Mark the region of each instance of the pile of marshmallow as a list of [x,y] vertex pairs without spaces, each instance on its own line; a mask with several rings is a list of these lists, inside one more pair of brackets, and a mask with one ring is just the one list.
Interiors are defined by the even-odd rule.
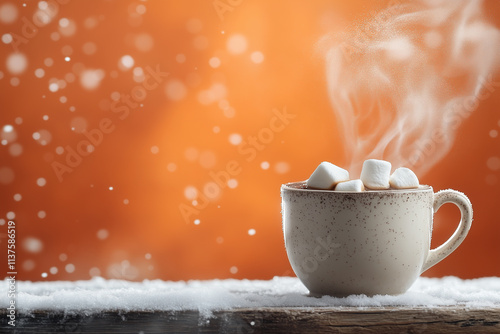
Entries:
[[415,173],[408,168],[404,167],[397,168],[391,175],[391,163],[383,160],[370,159],[364,161],[360,177],[360,179],[350,180],[348,171],[328,162],[322,162],[311,175],[306,182],[308,188],[319,189],[328,189],[338,191],[360,192],[365,190],[365,187],[371,189],[379,190],[386,189],[403,189],[418,188],[419,181]]

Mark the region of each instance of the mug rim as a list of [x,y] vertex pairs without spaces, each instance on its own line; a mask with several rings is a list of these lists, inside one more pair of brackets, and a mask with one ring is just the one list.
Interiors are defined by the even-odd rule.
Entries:
[[300,192],[317,193],[328,193],[347,194],[378,193],[412,193],[429,191],[433,192],[433,188],[428,185],[419,184],[418,188],[398,189],[373,189],[365,188],[365,190],[361,192],[353,191],[335,191],[331,189],[317,189],[301,188],[297,188],[297,186],[305,186],[307,180],[302,181],[290,182],[281,185],[281,189],[283,190]]

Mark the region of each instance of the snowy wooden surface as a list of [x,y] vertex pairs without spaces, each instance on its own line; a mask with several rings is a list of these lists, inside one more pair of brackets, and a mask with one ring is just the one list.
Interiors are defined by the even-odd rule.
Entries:
[[[79,333],[247,333],[409,333],[500,333],[500,307],[477,308],[471,309],[460,306],[442,306],[437,308],[415,307],[369,307],[365,308],[349,307],[278,307],[224,310],[214,312],[213,316],[207,319],[197,311],[154,311],[132,312],[110,311],[88,315],[62,312],[36,311],[28,317],[23,317],[16,327],[19,333],[44,333],[48,332]],[[13,329],[3,325],[4,333]]]
[[[337,333],[500,333],[500,278],[493,277],[470,280],[461,280],[455,277],[439,279],[420,278],[408,292],[399,296],[352,296],[341,298],[325,296],[321,298],[308,297],[306,288],[296,278],[277,277],[270,281],[226,280],[176,282],[155,281],[131,282],[96,278],[89,281],[65,282],[17,282],[17,318],[15,331],[2,319],[0,332],[23,333],[63,332],[68,333],[105,333],[109,332],[130,333],[289,333],[295,332],[316,333],[330,332]],[[0,301],[0,316],[5,320],[8,300],[3,297]],[[6,295],[7,280],[0,287],[0,294]]]

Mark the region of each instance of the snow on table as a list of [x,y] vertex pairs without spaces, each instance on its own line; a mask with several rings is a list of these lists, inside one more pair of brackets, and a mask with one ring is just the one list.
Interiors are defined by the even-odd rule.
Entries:
[[[146,280],[142,282],[134,282],[96,278],[86,281],[75,281],[33,282],[17,281],[17,309],[23,313],[30,313],[37,310],[89,313],[118,310],[126,312],[135,311],[177,311],[196,310],[208,317],[215,311],[243,308],[278,307],[333,307],[416,306],[436,307],[457,304],[473,308],[500,307],[500,278],[492,277],[464,280],[455,277],[435,278],[419,278],[409,291],[404,294],[396,296],[380,295],[369,297],[362,295],[355,295],[343,298],[324,296],[320,298],[308,297],[308,291],[297,278],[287,277],[276,277],[271,280],[218,280],[177,282],[156,280]],[[7,296],[8,281],[4,280],[0,290],[0,295]],[[0,307],[5,309],[8,305],[8,298],[1,298]]]

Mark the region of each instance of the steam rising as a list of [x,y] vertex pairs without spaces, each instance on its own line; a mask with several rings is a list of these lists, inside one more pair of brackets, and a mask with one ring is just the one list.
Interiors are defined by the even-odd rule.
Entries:
[[366,159],[373,158],[388,160],[395,166],[405,166],[411,168],[420,176],[441,160],[452,147],[457,129],[464,120],[468,118],[481,100],[485,100],[500,85],[493,80],[493,72],[499,65],[500,33],[497,29],[484,20],[481,1],[428,1],[394,5],[379,13],[364,25],[355,29],[340,43],[329,44],[326,55],[327,86],[330,99],[345,141],[345,149],[347,156],[347,168],[355,173],[360,171],[362,162]]

